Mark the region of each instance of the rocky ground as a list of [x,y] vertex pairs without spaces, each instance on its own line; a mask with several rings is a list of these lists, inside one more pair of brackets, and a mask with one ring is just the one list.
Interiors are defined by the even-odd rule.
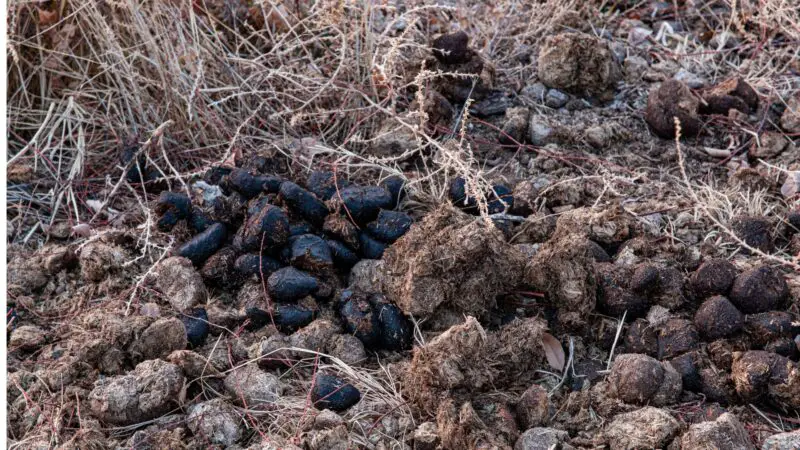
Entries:
[[[10,448],[496,449],[793,449],[800,448],[800,71],[796,53],[800,13],[780,2],[734,7],[724,2],[576,4],[550,1],[519,13],[470,2],[398,26],[386,12],[383,35],[403,38],[422,28],[426,37],[415,45],[388,47],[403,67],[390,82],[387,59],[372,74],[373,88],[391,93],[393,114],[359,117],[358,126],[377,119],[369,132],[332,137],[325,129],[281,136],[266,146],[222,146],[220,154],[174,167],[166,155],[160,126],[149,138],[118,145],[112,174],[96,192],[70,197],[65,219],[60,196],[42,200],[53,184],[32,182],[40,168],[34,156],[14,158],[9,167],[8,348],[8,436]],[[535,37],[508,47],[484,28],[514,14],[530,18],[510,34]]]

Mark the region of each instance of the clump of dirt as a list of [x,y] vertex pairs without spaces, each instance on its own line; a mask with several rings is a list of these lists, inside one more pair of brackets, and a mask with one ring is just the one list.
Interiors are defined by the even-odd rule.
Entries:
[[520,282],[524,259],[517,249],[507,243],[501,231],[485,219],[476,219],[451,207],[443,206],[428,215],[387,251],[383,258],[385,274],[384,285],[388,297],[402,309],[404,313],[420,318],[428,318],[438,314],[439,310],[447,309],[468,315],[482,316],[496,304],[495,295],[514,290]]
[[664,82],[650,93],[645,118],[647,122],[655,133],[662,138],[671,138],[675,136],[676,132],[675,117],[679,121],[682,136],[692,137],[698,134],[702,123],[698,117],[699,99],[687,86],[678,80],[671,79]]
[[664,410],[648,406],[638,410],[618,415],[610,422],[603,432],[605,440],[612,450],[647,448],[665,448],[678,434],[680,430],[680,423]]
[[606,100],[612,97],[616,83],[622,79],[621,69],[605,42],[593,36],[581,33],[561,33],[547,38],[539,51],[538,60],[538,74],[541,81],[549,87],[562,89],[582,95],[586,94]]
[[624,354],[618,356],[614,361],[609,378],[609,385],[612,389],[612,395],[628,403],[641,404],[651,403],[657,406],[669,405],[675,402],[680,395],[682,388],[681,377],[669,363],[662,363],[655,359],[646,355],[636,354]]
[[690,426],[687,432],[682,435],[680,439],[680,444],[681,448],[719,448],[754,449],[746,430],[734,414],[725,413],[712,421],[701,422]]
[[155,271],[156,286],[161,292],[163,296],[176,311],[185,312],[198,305],[205,303],[207,296],[207,290],[202,278],[189,259],[177,256],[168,258],[161,262]]
[[542,322],[534,318],[516,320],[497,331],[486,331],[474,317],[468,317],[464,323],[452,327],[440,334],[423,346],[414,348],[412,361],[403,376],[403,385],[409,387],[405,394],[413,405],[423,414],[435,409],[435,405],[448,398],[458,401],[465,401],[490,388],[495,383],[513,383],[516,378],[542,362],[541,341],[545,327]]
[[91,281],[102,281],[108,274],[116,272],[121,268],[125,258],[125,254],[124,250],[115,245],[99,241],[87,243],[80,251],[79,257],[81,272],[84,278]]
[[159,360],[150,360],[138,364],[132,372],[128,374],[98,381],[89,396],[90,406],[94,415],[105,421],[116,424],[125,425],[152,419],[168,412],[173,406],[184,383],[184,376],[180,368],[172,364]]

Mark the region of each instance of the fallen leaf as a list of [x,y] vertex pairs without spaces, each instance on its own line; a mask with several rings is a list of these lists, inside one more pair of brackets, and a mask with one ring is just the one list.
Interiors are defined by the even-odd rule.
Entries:
[[78,224],[72,227],[72,231],[76,236],[85,237],[89,237],[91,234],[92,228],[89,224],[84,223]]
[[38,13],[38,17],[40,26],[47,27],[54,24],[58,22],[59,18],[58,10],[50,11],[43,9],[37,7]]
[[548,333],[543,333],[542,340],[542,345],[545,351],[545,355],[549,365],[554,369],[559,371],[563,371],[565,363],[565,354],[562,345],[555,337]]
[[789,173],[786,180],[781,188],[781,192],[784,197],[789,198],[797,194],[800,190],[800,171],[794,171]]

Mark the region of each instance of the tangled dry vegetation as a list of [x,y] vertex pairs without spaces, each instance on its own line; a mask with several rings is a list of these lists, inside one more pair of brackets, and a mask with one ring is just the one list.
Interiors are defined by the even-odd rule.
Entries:
[[[331,0],[11,1],[8,6],[8,259],[9,379],[7,390],[10,448],[302,448],[306,449],[605,448],[793,448],[800,443],[800,13],[794,0],[661,2],[552,0],[335,1]],[[387,239],[378,213],[415,223]],[[371,210],[364,193],[377,191],[393,200]],[[301,292],[284,303],[281,277]],[[367,214],[362,218],[346,198],[355,191]],[[327,177],[326,191],[314,189],[313,176]],[[267,219],[285,223],[281,240]]]

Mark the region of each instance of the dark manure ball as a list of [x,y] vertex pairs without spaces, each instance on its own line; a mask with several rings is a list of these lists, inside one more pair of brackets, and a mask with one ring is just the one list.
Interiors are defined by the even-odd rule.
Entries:
[[189,348],[196,348],[202,346],[205,342],[210,330],[207,313],[204,308],[197,308],[190,311],[190,313],[180,317],[186,331]]
[[253,331],[274,323],[277,329],[283,333],[291,333],[311,323],[316,317],[316,311],[294,304],[273,304],[271,313],[258,307],[250,307],[246,309],[245,313],[248,320],[247,329]]
[[311,393],[311,399],[316,409],[327,409],[335,411],[344,411],[359,402],[361,398],[361,393],[353,386],[342,379],[335,376],[317,373],[314,378]]
[[648,322],[644,319],[639,319],[635,320],[628,328],[625,338],[625,345],[627,353],[639,353],[648,355],[653,357],[657,356],[658,350],[658,334],[655,328]]
[[690,285],[699,299],[706,298],[715,295],[727,295],[731,288],[737,275],[737,270],[727,259],[712,259],[704,262],[690,277]]
[[632,318],[643,317],[649,309],[650,304],[646,296],[631,290],[628,286],[632,273],[629,269],[610,263],[596,263],[598,279],[598,308],[606,314],[618,317],[627,311],[627,317]]
[[738,332],[742,329],[744,322],[744,317],[740,311],[725,297],[719,295],[708,298],[697,310],[694,317],[694,324],[702,336],[709,340],[714,340],[730,336]]
[[455,206],[470,214],[476,214],[478,211],[477,199],[467,192],[466,181],[463,177],[457,177],[451,181],[448,192],[449,198]]
[[282,267],[281,263],[277,260],[269,256],[256,253],[248,253],[239,256],[234,263],[234,269],[242,278],[248,278],[254,275],[267,277]]
[[387,209],[391,208],[392,202],[392,198],[388,191],[381,187],[375,186],[350,186],[340,191],[340,199],[341,207],[346,210],[341,213],[348,216],[359,224],[365,224],[375,219],[381,209]]
[[349,181],[331,171],[313,171],[308,177],[306,183],[306,188],[321,200],[326,201],[332,198],[337,192],[337,190],[341,190],[350,185]]
[[313,194],[294,183],[286,181],[280,186],[280,195],[287,205],[299,214],[313,225],[318,227],[322,225],[329,211],[325,204]]
[[326,239],[326,243],[330,249],[336,266],[342,269],[348,270],[356,264],[360,259],[356,252],[340,241],[332,239]]
[[635,269],[630,280],[630,290],[647,295],[658,291],[660,282],[659,269],[655,265],[649,264],[642,264]]
[[[749,246],[767,253],[771,252],[774,248],[774,244],[772,236],[772,226],[769,220],[763,217],[749,216],[735,216],[731,222],[731,228],[735,235]],[[748,248],[743,250],[749,252]]]
[[196,233],[200,233],[206,230],[210,226],[215,222],[200,208],[195,207],[192,210],[189,221],[190,228]]
[[275,307],[274,316],[275,324],[280,331],[286,333],[291,333],[311,323],[316,317],[317,311],[294,304],[277,304]]
[[235,272],[235,262],[237,258],[237,251],[232,247],[228,246],[221,249],[208,258],[200,269],[200,273],[206,283],[224,285],[237,282],[241,277]]
[[178,221],[188,218],[191,214],[192,208],[190,199],[186,194],[166,191],[159,195],[154,209],[156,213],[160,218],[156,225],[163,231],[168,231],[172,229]]
[[702,389],[702,380],[697,366],[696,359],[699,357],[697,351],[691,351],[684,354],[668,360],[668,361],[676,371],[681,375],[682,383],[684,389],[694,392],[700,392]]
[[699,336],[697,331],[692,322],[684,319],[673,318],[669,320],[659,328],[658,345],[658,355],[660,360],[676,357],[684,353],[698,348],[699,342]]
[[791,313],[784,311],[770,311],[766,312],[748,315],[745,320],[744,327],[745,331],[750,337],[753,343],[757,346],[764,346],[773,341],[783,338],[790,338],[800,334],[800,322],[795,321],[794,317]]
[[359,246],[361,255],[367,259],[381,259],[388,245],[385,243],[373,238],[369,233],[362,231],[359,234]]
[[656,135],[666,139],[674,138],[676,130],[674,117],[678,119],[680,123],[682,135],[688,137],[698,135],[702,124],[698,116],[698,109],[700,105],[700,101],[694,93],[682,82],[672,79],[667,79],[655,90],[650,92],[644,118]]
[[215,223],[207,228],[204,232],[200,233],[184,244],[178,249],[177,254],[190,260],[196,266],[200,266],[224,244],[227,234],[226,227],[220,223]]
[[729,296],[730,300],[741,311],[746,314],[752,314],[774,310],[780,310],[784,305],[789,293],[788,285],[780,272],[776,269],[766,266],[760,266],[740,274],[735,280]]
[[329,246],[322,238],[313,234],[305,234],[291,238],[290,243],[290,253],[289,260],[290,264],[300,269],[317,272],[333,267],[333,257]]
[[221,166],[214,166],[209,169],[205,172],[203,176],[203,180],[210,185],[218,185],[222,188],[224,193],[229,194],[231,190],[226,190],[226,186],[223,186],[223,181],[233,170],[233,168]]
[[468,48],[469,36],[463,31],[459,31],[453,33],[445,34],[436,38],[432,43],[433,55],[441,62],[447,64],[458,64],[467,62],[470,58],[470,53]]
[[315,293],[320,286],[320,282],[316,278],[309,274],[292,267],[286,267],[276,271],[270,275],[267,281],[268,292],[273,299],[277,301],[293,301]]
[[341,292],[339,308],[339,312],[344,321],[346,331],[361,340],[365,347],[374,349],[379,347],[381,341],[380,324],[374,308],[368,294],[361,292],[347,289]]
[[255,197],[263,192],[273,193],[277,192],[282,182],[280,178],[268,175],[254,175],[245,170],[236,168],[229,173],[223,181],[223,183],[227,183],[227,187],[238,192],[249,199]]
[[258,251],[275,249],[284,246],[289,238],[290,226],[289,221],[285,212],[281,208],[267,203],[261,210],[250,216],[237,235],[235,242],[243,252]]
[[379,293],[365,293],[348,289],[342,292],[339,305],[339,311],[345,323],[346,331],[361,340],[365,347],[372,350],[386,350],[399,351],[411,348],[413,335],[413,328],[411,323],[398,307],[387,300],[385,296]]
[[398,176],[391,176],[379,182],[379,186],[385,189],[391,195],[391,208],[393,209],[398,207],[400,202],[406,195],[405,187],[406,181],[402,178]]
[[404,235],[410,228],[413,222],[411,218],[408,214],[401,212],[385,210],[381,210],[375,220],[367,224],[367,229],[370,234],[379,240],[388,243],[392,243]]
[[291,224],[290,229],[290,236],[297,236],[305,234],[310,234],[314,232],[314,230],[311,225],[305,222],[300,222]]
[[373,305],[375,316],[377,314],[380,333],[379,344],[380,348],[387,350],[398,351],[406,350],[410,349],[412,345],[413,331],[412,324],[399,308],[395,305],[387,300],[382,294],[374,294],[371,298]]
[[497,184],[497,185],[492,186],[492,191],[489,196],[488,201],[488,214],[495,214],[502,213],[513,208],[514,203],[514,199],[512,190],[506,186]]

